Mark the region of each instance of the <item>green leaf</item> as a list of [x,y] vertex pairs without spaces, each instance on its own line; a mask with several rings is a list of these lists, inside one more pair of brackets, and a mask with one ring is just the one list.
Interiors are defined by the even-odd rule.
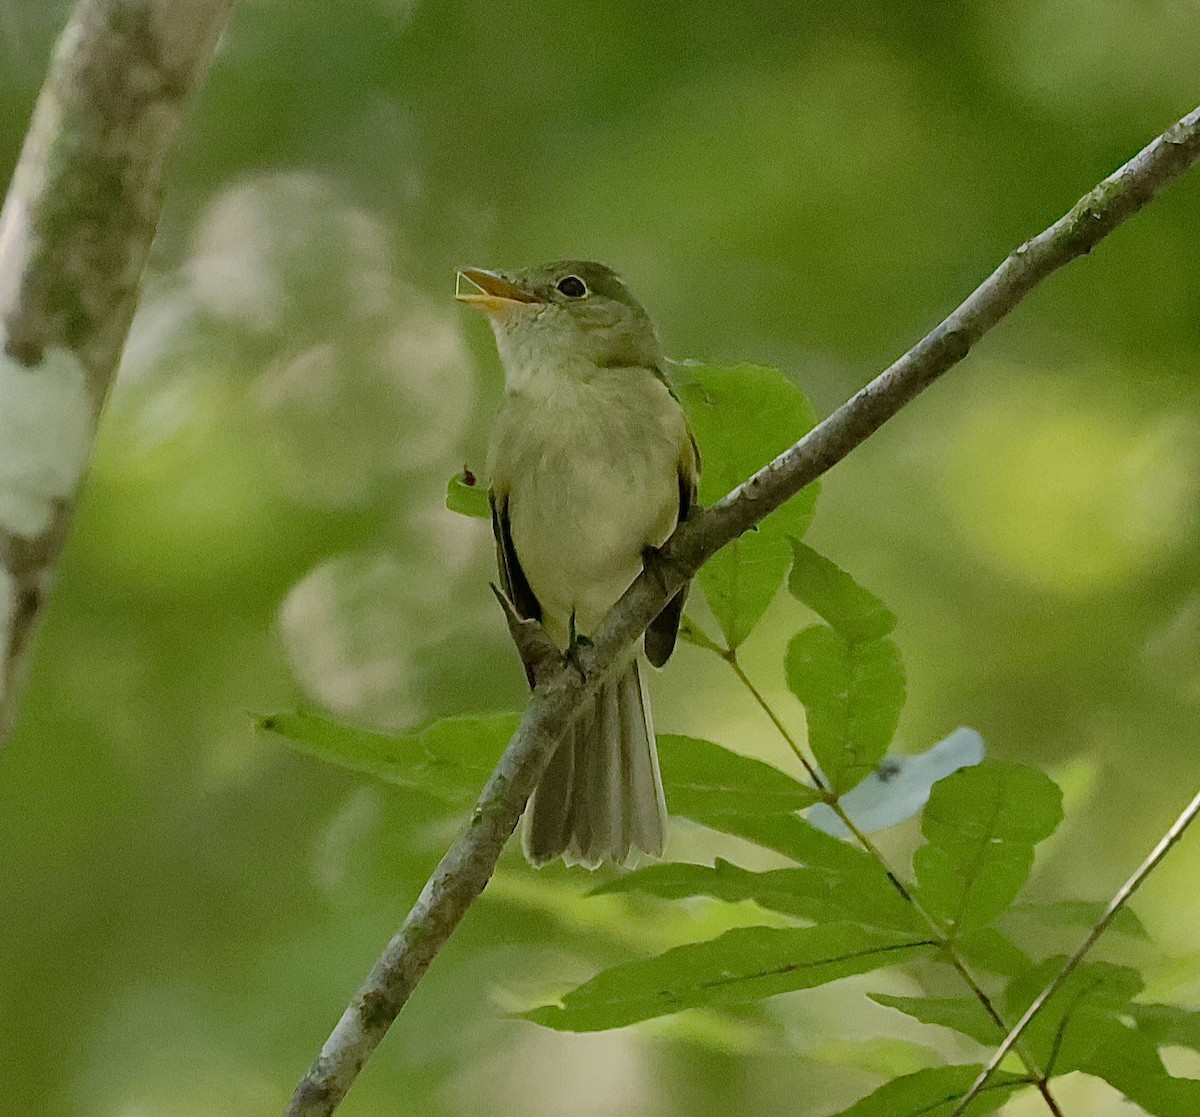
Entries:
[[896,626],[896,617],[879,599],[858,584],[852,576],[799,540],[791,539],[792,565],[787,585],[791,594],[815,612],[850,643],[880,639],[890,634]]
[[869,994],[870,998],[881,1005],[893,1008],[923,1023],[950,1028],[982,1044],[994,1045],[1004,1038],[1002,1033],[978,1000],[972,997],[958,998],[918,998],[877,994]]
[[616,877],[595,889],[592,894],[638,892],[666,899],[675,899],[705,896],[731,903],[752,901],[764,908],[800,918],[815,921],[846,920],[846,912],[841,909],[836,917],[831,917],[833,888],[840,878],[828,871],[812,867],[754,872],[718,858],[713,866],[685,863],[672,863],[648,865]]
[[[705,506],[716,502],[767,462],[799,440],[815,423],[815,414],[805,395],[778,370],[749,364],[711,366],[687,363],[673,366],[672,380],[697,440],[703,461],[699,498]],[[702,568],[697,578],[730,648],[737,648],[753,630],[783,582],[791,559],[789,536],[802,536],[812,520],[818,490],[814,483],[769,516],[756,529],[731,542]]]
[[681,735],[661,734],[657,739],[662,775],[669,811],[722,830],[721,820],[746,815],[786,815],[814,804],[820,798],[815,790],[765,762],[733,752],[707,740]]
[[841,872],[869,871],[882,874],[882,869],[860,848],[835,838],[815,828],[806,819],[794,814],[774,816],[748,814],[716,818],[706,825],[743,838],[778,852],[800,863],[818,866]]
[[954,928],[969,929],[988,925],[1014,900],[1026,882],[1033,863],[1033,845],[1051,834],[1062,819],[1061,791],[1045,774],[1031,768],[999,760],[984,760],[980,765],[961,769],[935,785],[922,816],[922,829],[928,843],[917,850],[914,861],[922,901],[932,913]]
[[1153,1042],[1138,1030],[1115,1019],[1109,1019],[1103,1022],[1103,1034],[1082,1069],[1106,1081],[1144,1111],[1157,1117],[1193,1117],[1200,1112],[1200,1080],[1175,1077],[1169,1074]]
[[809,745],[824,774],[839,794],[848,791],[877,769],[893,737],[905,696],[905,677],[899,651],[889,638],[852,643],[828,625],[813,625],[798,633],[790,642],[784,659],[787,684],[805,706]]
[[734,929],[710,941],[677,947],[655,958],[631,962],[604,971],[563,996],[561,1006],[545,1005],[521,1015],[550,1028],[568,1031],[594,1031],[613,1028],[691,1008],[743,1004],[795,990],[814,987],[855,974],[906,962],[933,951],[932,943],[867,930],[851,924],[825,924],[807,928],[787,929],[756,927]]
[[[1130,1011],[1132,999],[1142,990],[1143,983],[1139,973],[1132,968],[1101,962],[1084,962],[1078,966],[1042,1007],[1023,1033],[1022,1042],[1046,1074],[1057,1075],[1085,1068],[1108,1032],[1108,1026]],[[1017,1020],[1063,968],[1065,957],[1051,957],[1014,979],[1005,990],[1003,1002],[1007,1020]]]
[[466,516],[485,519],[490,519],[490,507],[486,488],[479,485],[474,474],[464,471],[452,476],[448,483],[445,503],[449,510]]
[[1131,1005],[1131,1013],[1137,1024],[1138,1029],[1146,1035],[1158,1046],[1183,1046],[1200,1052],[1200,1012],[1171,1005],[1148,1003]]
[[826,777],[839,794],[850,790],[876,770],[894,735],[905,696],[905,675],[899,650],[887,636],[895,627],[896,617],[875,597],[829,560],[793,538],[793,562],[788,589],[829,623],[805,629],[790,642],[785,660],[788,685],[806,707],[809,744]]
[[[1107,901],[1064,900],[1052,902],[1026,902],[1014,906],[1013,914],[1028,916],[1051,926],[1075,926],[1090,927],[1095,925],[1107,909]],[[1151,939],[1140,919],[1131,908],[1120,908],[1109,925],[1109,930],[1147,941]]]
[[382,733],[350,727],[304,710],[268,715],[259,719],[258,729],[280,735],[301,752],[355,771],[363,772],[405,788],[420,790],[456,808],[473,804],[517,726],[520,717],[516,714],[466,715],[442,718],[412,732]]
[[843,765],[844,777],[835,780],[835,787],[848,789],[876,770],[894,736],[905,699],[906,681],[899,649],[891,639],[881,639],[852,644],[850,653],[849,732],[849,753]]
[[968,964],[991,973],[1011,977],[1018,976],[1032,967],[1033,962],[1019,947],[1000,931],[992,927],[982,927],[956,936],[956,943],[959,953]]
[[838,769],[848,747],[849,727],[850,648],[845,639],[827,625],[813,625],[796,634],[789,643],[785,656],[785,673],[789,687],[805,706],[809,745],[825,775],[832,779],[832,773]]
[[[853,1105],[831,1117],[950,1117],[957,1103],[968,1091],[982,1069],[982,1065],[953,1065],[928,1068],[894,1079]],[[966,1108],[965,1117],[981,1117],[998,1109],[1017,1091],[1029,1085],[1029,1080],[1004,1072],[995,1072],[978,1097]]]
[[837,1068],[849,1068],[865,1071],[875,1076],[890,1079],[914,1072],[940,1062],[937,1052],[928,1047],[903,1039],[890,1037],[861,1035],[850,1037],[834,1033],[815,1036],[805,1036],[803,1047],[803,1059]]
[[[455,806],[470,806],[475,800],[520,721],[517,713],[445,717],[413,731],[386,733],[350,727],[305,710],[268,715],[259,720],[259,729],[280,735],[301,752],[408,788],[421,790]],[[787,816],[820,800],[815,791],[765,762],[743,756],[703,739],[664,734],[657,738],[664,786],[671,811],[721,830],[723,820],[759,816]]]
[[713,867],[686,863],[650,865],[619,876],[596,889],[594,894],[637,891],[667,899],[706,896],[728,902],[752,901],[766,909],[815,922],[843,922],[848,920],[887,929],[917,931],[921,925],[914,912],[892,891],[880,869],[864,877],[814,865],[758,872],[753,872],[718,858]]
[[678,632],[679,639],[716,654],[724,658],[726,654],[725,649],[710,638],[697,623],[685,614],[681,620]]

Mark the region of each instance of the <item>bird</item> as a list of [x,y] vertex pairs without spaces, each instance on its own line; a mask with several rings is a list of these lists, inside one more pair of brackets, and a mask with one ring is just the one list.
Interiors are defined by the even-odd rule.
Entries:
[[[457,273],[456,298],[488,316],[505,373],[505,392],[491,432],[488,455],[488,492],[501,588],[521,618],[538,621],[555,646],[570,659],[674,530],[697,507],[701,455],[665,371],[666,362],[650,316],[614,270],[596,261],[563,260],[511,272],[464,267]],[[632,864],[642,856],[661,857],[666,837],[666,808],[642,658],[661,668],[673,652],[687,592],[685,584],[646,629],[641,652],[635,647],[563,735],[524,812],[523,847],[528,862],[538,867],[561,857],[569,865]]]

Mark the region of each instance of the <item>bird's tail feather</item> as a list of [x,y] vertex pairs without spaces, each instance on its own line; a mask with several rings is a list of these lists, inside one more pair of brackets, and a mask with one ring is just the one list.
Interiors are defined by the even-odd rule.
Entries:
[[537,866],[562,855],[567,862],[595,866],[606,859],[627,864],[637,851],[661,856],[665,837],[666,811],[648,699],[637,659],[616,679],[605,685],[563,738],[536,790],[525,819],[524,846],[527,858]]

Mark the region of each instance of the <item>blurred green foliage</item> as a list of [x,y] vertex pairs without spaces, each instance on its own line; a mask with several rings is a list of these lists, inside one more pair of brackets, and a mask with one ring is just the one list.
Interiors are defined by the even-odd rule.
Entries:
[[[0,757],[0,1081],[29,1117],[275,1114],[444,847],[452,828],[434,802],[320,765],[253,733],[249,713],[310,702],[368,724],[403,728],[440,714],[515,708],[525,685],[492,597],[488,527],[444,511],[446,478],[466,464],[478,472],[500,377],[488,336],[451,304],[453,267],[591,255],[618,266],[651,311],[672,355],[780,365],[827,411],[919,337],[1006,253],[1198,100],[1200,12],[1193,4],[1020,0],[919,4],[599,4],[247,0],[239,9],[180,151],[138,323],[103,427],[16,735]],[[1050,768],[1067,795],[1067,822],[1039,848],[1031,892],[1047,900],[1105,896],[1144,853],[1194,785],[1200,686],[1200,223],[1200,178],[1193,175],[1037,293],[963,366],[830,475],[810,539],[894,606],[909,681],[899,740],[918,748],[959,723],[979,727],[993,754]],[[588,979],[597,969],[728,929],[706,900],[691,902],[652,943],[626,913],[637,897],[578,898],[595,880],[556,868],[532,876],[514,855],[452,942],[344,1107],[345,1114],[829,1114],[891,1075],[924,1066],[930,1031],[842,986],[787,995],[721,1022],[697,1014],[630,1032],[564,1037],[504,1016]],[[756,710],[729,689],[720,662],[686,645],[656,684],[658,724],[788,763]],[[1197,1003],[1198,854],[1186,842],[1146,887],[1138,910],[1177,958],[1147,976],[1155,999]],[[0,150],[12,168],[65,5],[5,0],[0,78]],[[790,702],[777,652],[800,607],[781,595],[740,655],[783,708]],[[1097,1117],[1128,1111],[1108,1088],[1080,1078],[1064,1100]],[[1081,931],[1046,926],[1038,957],[1068,950]],[[673,840],[703,860],[705,837],[680,824]],[[1136,965],[1136,943],[1119,937],[1103,950]],[[898,857],[917,843],[910,827],[884,843]],[[884,994],[928,993],[899,975]]]

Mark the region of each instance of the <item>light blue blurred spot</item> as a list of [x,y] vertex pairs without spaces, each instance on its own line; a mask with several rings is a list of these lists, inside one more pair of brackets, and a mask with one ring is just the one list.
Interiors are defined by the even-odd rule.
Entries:
[[[984,742],[978,731],[961,726],[922,754],[908,756],[886,757],[875,772],[841,798],[843,808],[862,831],[869,833],[891,827],[916,815],[928,801],[933,784],[961,768],[980,763],[984,756]],[[807,819],[819,829],[833,836],[846,839],[851,836],[846,826],[826,804],[817,804],[806,813]]]

